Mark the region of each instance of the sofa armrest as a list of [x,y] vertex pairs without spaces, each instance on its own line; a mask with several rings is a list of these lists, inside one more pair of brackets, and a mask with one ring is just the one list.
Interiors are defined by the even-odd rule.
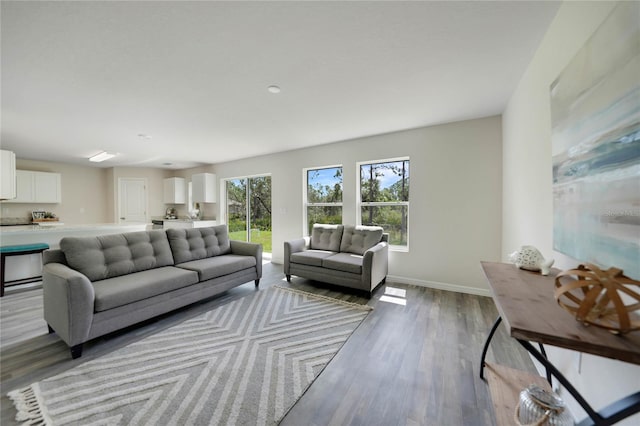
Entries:
[[262,257],[263,249],[262,244],[239,241],[234,240],[230,240],[231,250],[232,253],[238,255],[253,256],[256,260],[256,266],[258,279],[262,278]]
[[310,237],[306,237],[297,239],[284,242],[284,272],[286,276],[290,275],[290,258],[291,254],[304,251],[310,249]]
[[58,249],[51,249],[45,250],[42,254],[42,259],[43,265],[50,263],[59,263],[67,266],[66,258],[62,250]]
[[363,256],[363,272],[362,276],[363,282],[372,290],[382,281],[386,278],[388,271],[388,243],[384,242],[380,242],[366,251]]
[[88,340],[93,319],[95,294],[93,286],[87,277],[79,272],[59,263],[48,263],[43,266],[43,286],[44,318],[48,324],[68,346],[72,347]]

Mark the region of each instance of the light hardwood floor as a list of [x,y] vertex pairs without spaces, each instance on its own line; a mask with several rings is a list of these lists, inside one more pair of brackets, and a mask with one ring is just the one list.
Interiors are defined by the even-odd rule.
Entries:
[[[398,284],[390,282],[378,289],[370,300],[359,295],[293,276],[292,287],[353,302],[372,305],[374,309],[283,420],[281,425],[494,425],[491,402],[486,383],[479,379],[479,359],[485,337],[498,313],[490,298]],[[37,288],[26,290],[10,289],[0,301],[0,330],[1,408],[0,423],[5,426],[15,425],[15,410],[5,394],[9,391],[67,370],[79,364],[98,357],[256,290],[251,282],[216,297],[87,343],[80,359],[72,360],[67,347],[55,334],[47,334],[46,324],[42,318],[42,289]],[[487,360],[534,372],[533,363],[516,342],[500,328],[492,343]],[[287,286],[280,265],[266,263],[258,292],[277,284]]]

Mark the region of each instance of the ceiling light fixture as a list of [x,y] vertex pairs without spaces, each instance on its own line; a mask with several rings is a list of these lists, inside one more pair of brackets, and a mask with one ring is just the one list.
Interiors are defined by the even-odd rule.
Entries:
[[144,133],[139,133],[137,136],[142,139],[146,139],[148,140],[152,139],[152,136],[148,134]]
[[116,154],[114,154],[108,153],[103,151],[89,158],[89,161],[94,162],[101,162],[112,158],[116,156]]
[[281,90],[279,86],[275,85],[272,85],[267,88],[267,90],[271,93],[276,94],[281,92]]

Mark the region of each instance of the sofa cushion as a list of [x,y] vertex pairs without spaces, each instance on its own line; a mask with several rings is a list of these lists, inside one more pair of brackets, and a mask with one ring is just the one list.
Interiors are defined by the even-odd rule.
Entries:
[[226,255],[206,258],[183,263],[176,265],[178,267],[197,272],[201,282],[210,279],[231,274],[238,271],[254,267],[256,266],[256,258],[252,256],[237,255],[231,254]]
[[338,253],[322,260],[322,265],[324,268],[358,274],[362,273],[363,256],[350,253]]
[[103,280],[93,283],[95,298],[94,308],[95,312],[100,312],[152,297],[198,283],[198,276],[196,272],[170,266],[133,273]]
[[88,277],[90,281],[96,281],[111,278],[164,266],[173,265],[173,258],[167,237],[164,231],[154,230],[90,237],[66,237],[61,239],[60,246],[68,265]]
[[325,250],[336,252],[340,251],[340,243],[342,238],[344,226],[340,225],[314,224],[312,229],[312,233],[310,241],[310,249]]
[[335,254],[335,252],[322,250],[315,250],[311,249],[291,254],[290,258],[290,262],[295,263],[303,264],[313,266],[322,266],[322,260],[326,258]]
[[355,253],[361,255],[367,250],[380,242],[383,234],[383,228],[375,226],[355,226],[345,225],[339,252]]
[[174,259],[176,264],[226,254],[231,252],[229,237],[226,225],[217,225],[219,226],[190,229],[177,229],[171,228],[166,231]]

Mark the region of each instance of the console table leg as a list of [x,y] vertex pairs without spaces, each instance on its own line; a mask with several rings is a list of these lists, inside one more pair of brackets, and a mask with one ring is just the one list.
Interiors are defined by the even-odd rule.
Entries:
[[484,374],[485,360],[489,345],[496,331],[502,320],[501,316],[498,316],[493,325],[488,335],[484,345],[481,357],[480,364],[480,378],[484,381]]
[[[552,380],[552,376],[548,368],[545,368],[546,373],[546,377],[547,381],[551,387],[552,389],[553,387]],[[545,359],[548,359],[547,356],[546,352],[542,343],[539,343],[539,346],[541,354],[543,355]]]
[[636,393],[611,404],[603,409],[601,413],[595,411],[575,388],[553,364],[528,341],[517,339],[520,344],[546,368],[547,374],[553,375],[573,397],[587,413],[588,418],[579,423],[580,426],[585,425],[608,426],[618,422],[623,419],[640,411],[640,392]]

